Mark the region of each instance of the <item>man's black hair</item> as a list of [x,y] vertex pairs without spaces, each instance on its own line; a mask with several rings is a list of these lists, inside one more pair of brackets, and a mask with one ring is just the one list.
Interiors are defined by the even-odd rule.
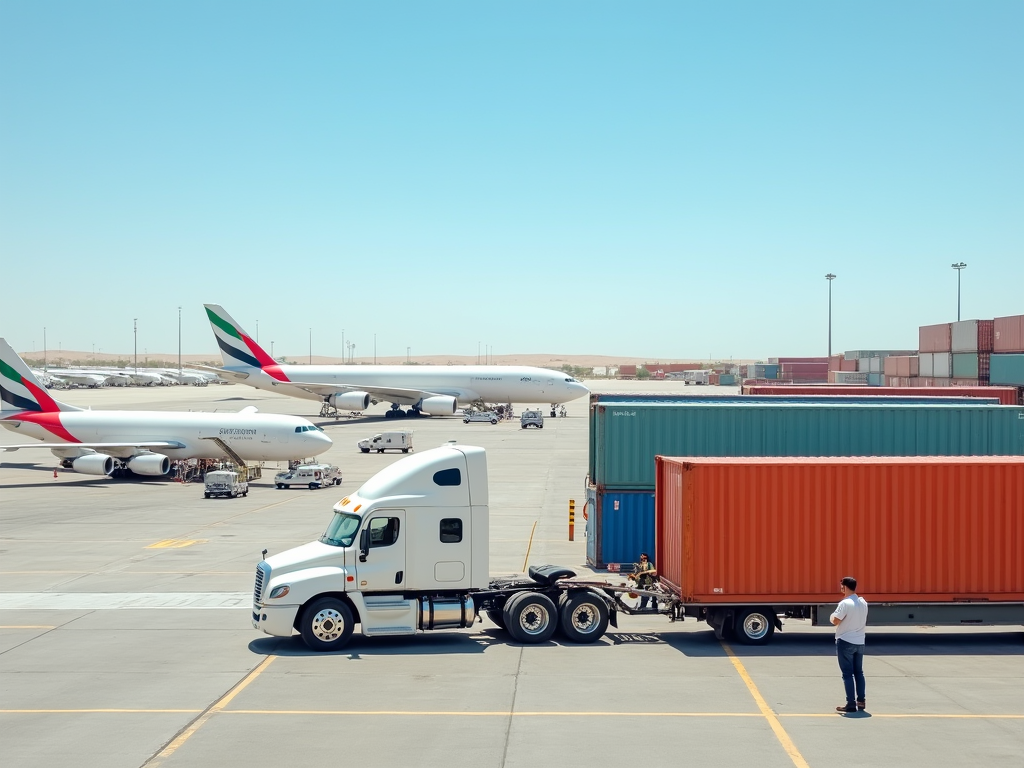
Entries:
[[857,579],[851,576],[846,576],[841,581],[842,585],[853,592],[856,592],[857,586]]
[[640,552],[640,557],[645,557],[649,559],[650,559],[648,553],[644,552]]

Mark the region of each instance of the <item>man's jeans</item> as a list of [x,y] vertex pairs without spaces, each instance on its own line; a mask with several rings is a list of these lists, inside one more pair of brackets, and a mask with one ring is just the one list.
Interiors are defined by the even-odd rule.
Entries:
[[836,643],[838,661],[842,674],[846,693],[847,705],[853,705],[858,700],[865,700],[865,680],[863,672],[863,666],[864,644],[855,644],[839,639]]

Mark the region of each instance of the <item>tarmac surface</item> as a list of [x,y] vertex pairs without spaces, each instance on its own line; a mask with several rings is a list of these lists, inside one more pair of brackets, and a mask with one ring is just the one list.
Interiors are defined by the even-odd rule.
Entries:
[[[384,429],[409,428],[420,451],[451,439],[488,448],[491,496],[491,572],[522,572],[526,564],[560,563],[586,571],[582,510],[587,446],[586,401],[569,403],[567,418],[547,419],[543,430],[520,430],[517,422],[464,424],[457,418],[384,421],[380,405],[365,418],[319,419],[316,404],[233,386],[54,391],[56,398],[99,409],[234,410],[254,404],[264,411],[304,415],[324,428],[335,444],[321,459],[341,466],[345,483],[335,490],[275,490],[270,465],[246,498],[205,500],[200,485],[151,480],[116,481],[60,470],[45,449],[0,454],[0,767],[69,765],[92,768],[337,764],[369,766],[587,766],[631,763],[649,768],[684,765],[790,767],[917,766],[1024,766],[1024,635],[1021,628],[870,630],[866,662],[868,711],[851,717],[833,713],[844,697],[830,631],[795,621],[764,648],[722,644],[705,624],[626,616],[595,645],[546,644],[522,647],[485,619],[469,630],[427,633],[413,638],[355,638],[342,653],[314,654],[297,639],[268,638],[252,629],[249,612],[254,569],[263,548],[278,552],[320,536],[336,500],[403,455],[360,454],[354,442]],[[595,391],[673,391],[674,382],[591,382]],[[576,541],[567,541],[568,499],[577,501]],[[20,440],[0,430],[0,445]]]

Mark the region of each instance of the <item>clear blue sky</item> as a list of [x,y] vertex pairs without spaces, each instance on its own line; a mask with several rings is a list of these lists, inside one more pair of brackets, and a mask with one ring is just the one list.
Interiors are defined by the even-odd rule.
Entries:
[[284,354],[303,355],[313,325],[315,354],[341,355],[341,329],[367,355],[376,332],[379,354],[474,354],[480,341],[497,352],[592,353],[656,358],[825,354],[828,271],[835,272],[833,348],[916,347],[918,325],[956,319],[956,261],[963,260],[963,317],[1024,314],[1024,2],[1004,2],[474,2],[46,2],[2,0],[0,9],[0,331],[18,350],[40,345],[45,324],[50,348],[131,351],[133,318],[139,317],[139,348],[171,352],[177,348],[177,306],[183,306],[185,352],[216,350],[200,304],[215,301]]

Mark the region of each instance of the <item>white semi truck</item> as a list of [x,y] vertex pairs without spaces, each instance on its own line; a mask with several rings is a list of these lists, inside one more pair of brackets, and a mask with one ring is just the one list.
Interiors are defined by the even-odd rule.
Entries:
[[307,645],[315,651],[332,651],[345,647],[358,623],[364,636],[411,635],[422,631],[469,627],[482,612],[522,643],[546,642],[558,628],[569,641],[589,644],[603,635],[610,621],[615,626],[617,611],[635,612],[619,600],[620,589],[574,580],[575,572],[556,566],[531,567],[528,576],[491,579],[489,566],[487,457],[483,448],[451,444],[404,459],[382,470],[334,507],[334,516],[319,540],[266,558],[257,565],[252,618],[254,627],[270,635],[287,637],[298,631]]

